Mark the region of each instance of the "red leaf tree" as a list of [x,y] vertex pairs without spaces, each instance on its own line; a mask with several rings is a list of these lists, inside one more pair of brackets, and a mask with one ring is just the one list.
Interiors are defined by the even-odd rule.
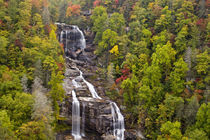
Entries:
[[93,5],[94,7],[99,6],[100,6],[101,1],[99,0],[95,0],[93,3]]
[[122,73],[121,77],[120,77],[116,79],[116,83],[120,83],[119,82],[127,79],[130,74],[130,69],[125,65],[123,69],[121,69],[121,73]]
[[69,5],[66,12],[66,17],[69,17],[73,15],[75,16],[76,15],[80,15],[80,9],[81,9],[80,5],[69,3]]

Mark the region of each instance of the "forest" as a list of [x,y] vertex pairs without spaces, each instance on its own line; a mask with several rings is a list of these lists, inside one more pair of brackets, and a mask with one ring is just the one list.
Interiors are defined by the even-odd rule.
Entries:
[[83,31],[90,31],[93,37],[92,43],[95,48],[94,54],[97,58],[97,72],[106,84],[105,89],[105,95],[122,107],[122,113],[125,119],[125,129],[133,129],[140,130],[146,139],[171,140],[210,140],[210,69],[209,65],[210,61],[209,49],[210,41],[210,16],[209,12],[210,4],[210,0],[0,0],[0,140],[53,140],[58,132],[65,130],[67,126],[58,122],[64,119],[60,117],[60,108],[59,104],[65,99],[65,92],[62,85],[66,68],[65,61],[64,45],[57,40],[57,29],[56,22],[65,23],[71,25],[76,25]]

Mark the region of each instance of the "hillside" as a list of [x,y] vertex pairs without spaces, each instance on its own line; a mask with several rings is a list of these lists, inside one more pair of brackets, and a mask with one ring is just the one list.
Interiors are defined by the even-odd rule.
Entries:
[[[77,62],[76,66],[81,69],[85,76],[94,86],[97,92],[107,101],[111,101],[117,105],[115,112],[119,118],[118,106],[125,122],[125,134],[128,138],[128,130],[139,132],[147,139],[170,139],[179,140],[183,139],[206,140],[210,138],[210,86],[209,66],[210,60],[209,49],[210,35],[209,10],[210,4],[209,0],[0,0],[0,139],[5,140],[48,140],[56,139],[56,135],[66,131],[71,135],[71,124],[60,123],[68,118],[63,118],[61,113],[63,102],[69,99],[67,91],[63,86],[67,77],[65,73],[70,69],[74,78],[75,68],[75,63],[69,68],[66,60],[67,56]],[[60,30],[57,23],[64,23],[77,29],[79,35],[84,34],[85,47],[69,49],[68,44],[73,45],[72,41],[66,42],[69,29]],[[102,139],[103,129],[97,128],[97,139]],[[114,130],[118,128],[111,124]]]

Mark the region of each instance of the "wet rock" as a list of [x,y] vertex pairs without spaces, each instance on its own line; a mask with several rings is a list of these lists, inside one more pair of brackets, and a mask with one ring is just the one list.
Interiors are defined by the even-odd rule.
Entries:
[[75,80],[77,82],[83,82],[83,79],[80,77],[76,77]]
[[107,106],[103,108],[102,107],[101,112],[104,114],[111,114],[111,106]]
[[136,140],[137,138],[136,133],[135,132],[131,132],[127,130],[126,130],[124,134],[125,134],[125,139],[128,140]]
[[103,87],[99,86],[98,85],[98,89],[97,87],[99,93],[103,94],[103,96],[105,92]]
[[88,88],[80,87],[78,88],[76,88],[75,91],[78,97],[91,97],[91,92],[90,94],[89,90],[86,89]]
[[113,135],[103,135],[102,138],[104,140],[116,140],[116,137]]
[[72,82],[68,79],[65,79],[63,85],[63,87],[65,91],[66,95],[71,94],[70,92],[74,89]]
[[68,66],[69,64],[69,67],[74,67],[75,65],[82,66],[83,67],[86,63],[82,61],[78,60],[75,60],[67,57],[66,59],[67,63]]
[[89,58],[82,54],[78,55],[77,59],[81,61],[82,61],[86,62],[91,63],[91,60]]
[[133,129],[127,129],[125,132],[125,140],[144,140],[145,138],[141,132],[142,131],[137,131]]
[[85,78],[93,78],[95,75],[92,73],[84,73],[83,76]]
[[66,136],[65,135],[64,140],[74,140],[74,138],[73,137],[69,135],[70,136]]
[[[82,78],[78,76],[79,74],[77,69],[71,69],[67,70],[66,75],[70,76],[70,78],[67,77],[64,81],[64,88],[66,92],[66,98],[60,105],[61,109],[60,110],[60,117],[65,118],[62,122],[70,126],[72,125],[72,97],[72,90],[75,90],[76,94],[77,97],[80,102],[80,119],[82,123],[82,114],[86,114],[85,115],[85,132],[89,133],[93,133],[99,135],[99,136],[104,134],[113,130],[113,123],[112,119],[110,102],[108,100],[104,100],[93,98],[87,86],[84,82]],[[72,79],[76,79],[75,80],[79,86],[79,87],[76,88],[73,86]],[[83,104],[85,104],[85,109],[83,110]],[[86,111],[84,113],[81,111]],[[77,74],[72,74],[72,73],[76,73]],[[71,76],[74,75],[74,77]]]
[[79,71],[71,69],[66,69],[65,74],[66,77],[75,77],[80,75]]
[[95,49],[92,47],[86,47],[84,50],[84,51],[89,52],[93,52]]
[[68,51],[67,54],[69,57],[70,55],[70,58],[76,59],[77,57],[77,56],[76,52],[72,51]]
[[83,52],[81,51],[83,50],[79,49],[75,52],[77,55],[77,56],[81,54]]

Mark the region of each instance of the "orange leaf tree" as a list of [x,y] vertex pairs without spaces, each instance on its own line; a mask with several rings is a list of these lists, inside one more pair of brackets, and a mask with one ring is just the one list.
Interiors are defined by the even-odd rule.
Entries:
[[66,13],[66,17],[69,17],[73,15],[80,15],[80,9],[81,9],[80,5],[74,4],[72,4],[70,3],[67,9]]

